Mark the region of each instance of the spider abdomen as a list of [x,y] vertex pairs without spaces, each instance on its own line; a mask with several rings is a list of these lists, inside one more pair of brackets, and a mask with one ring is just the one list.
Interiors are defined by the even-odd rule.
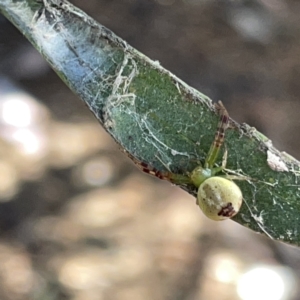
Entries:
[[198,203],[204,214],[209,218],[218,221],[227,219],[232,217],[237,214],[241,206],[243,199],[242,193],[239,187],[232,181],[222,177],[218,176],[214,176],[205,180],[200,186],[198,190],[198,196],[197,194]]

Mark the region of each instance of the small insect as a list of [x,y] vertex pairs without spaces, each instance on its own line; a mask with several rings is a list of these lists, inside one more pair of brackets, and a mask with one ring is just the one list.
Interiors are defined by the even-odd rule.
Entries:
[[228,113],[220,100],[218,103],[218,107],[220,118],[214,140],[211,146],[203,166],[199,165],[192,172],[185,175],[179,174],[175,174],[171,172],[162,172],[155,169],[143,162],[137,161],[133,156],[129,155],[135,162],[142,171],[162,179],[170,181],[176,184],[192,184],[198,188],[197,199],[197,203],[205,215],[209,218],[218,221],[230,218],[237,214],[242,204],[243,198],[241,190],[231,179],[242,179],[237,176],[225,175],[217,175],[225,169],[227,161],[227,149],[225,151],[222,162],[222,166],[218,167],[214,167],[225,138],[225,132],[228,127],[229,119]]

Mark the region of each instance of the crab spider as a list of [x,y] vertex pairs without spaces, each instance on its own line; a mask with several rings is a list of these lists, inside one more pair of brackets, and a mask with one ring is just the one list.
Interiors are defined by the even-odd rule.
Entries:
[[197,199],[197,203],[205,215],[209,218],[218,221],[230,218],[237,214],[242,204],[243,196],[241,191],[237,184],[232,181],[232,179],[241,179],[240,177],[227,175],[218,175],[225,169],[227,161],[227,150],[225,150],[221,167],[214,167],[225,138],[225,132],[228,127],[229,119],[228,113],[220,100],[218,103],[218,107],[220,118],[213,143],[212,144],[206,158],[203,166],[199,165],[192,172],[185,175],[179,174],[175,174],[171,172],[159,171],[129,155],[142,170],[147,173],[162,179],[170,181],[176,184],[192,184],[198,188]]

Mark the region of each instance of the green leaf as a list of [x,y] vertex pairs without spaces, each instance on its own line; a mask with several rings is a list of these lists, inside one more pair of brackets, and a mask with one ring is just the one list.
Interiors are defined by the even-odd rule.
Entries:
[[[106,28],[66,1],[52,0],[37,1],[29,0],[25,1],[1,0],[0,10],[32,43],[51,65],[64,82],[85,102],[104,128],[128,154],[161,171],[171,170],[173,173],[184,174],[191,171],[204,160],[213,140],[219,118],[216,109],[209,98],[187,85],[168,71],[133,48]],[[231,128],[226,131],[226,147],[228,151],[228,168],[237,174],[247,176],[252,179],[237,182],[243,193],[244,203],[240,212],[233,220],[247,227],[275,239],[300,246],[300,194],[298,182],[299,172],[299,162],[290,156],[275,149],[270,140],[247,124],[240,125],[231,120]],[[195,187],[182,185],[184,189],[195,195]]]

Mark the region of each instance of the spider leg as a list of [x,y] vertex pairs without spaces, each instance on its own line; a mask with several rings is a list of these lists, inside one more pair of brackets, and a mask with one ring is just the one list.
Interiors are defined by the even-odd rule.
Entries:
[[145,173],[149,174],[163,180],[166,180],[176,184],[192,184],[191,179],[186,175],[179,174],[175,174],[169,171],[161,171],[146,163],[138,159],[131,154],[129,152],[125,151],[126,155],[132,160],[139,169]]
[[215,136],[214,140],[211,146],[205,161],[204,167],[212,169],[217,158],[221,147],[224,141],[225,137],[225,132],[229,125],[229,115],[226,109],[222,103],[223,102],[219,101],[218,106],[220,118]]
[[243,180],[247,181],[249,180],[253,181],[254,180],[250,177],[242,175],[225,175],[220,177],[223,177],[230,180]]
[[225,145],[225,149],[222,161],[222,169],[225,169],[226,168],[228,155],[227,147]]
[[124,151],[126,154],[134,163],[139,169],[145,173],[146,173],[159,178],[163,180],[168,180],[168,181],[172,180],[170,178],[171,173],[166,171],[167,172],[162,172],[158,170],[152,166],[140,160],[131,154],[127,151]]

